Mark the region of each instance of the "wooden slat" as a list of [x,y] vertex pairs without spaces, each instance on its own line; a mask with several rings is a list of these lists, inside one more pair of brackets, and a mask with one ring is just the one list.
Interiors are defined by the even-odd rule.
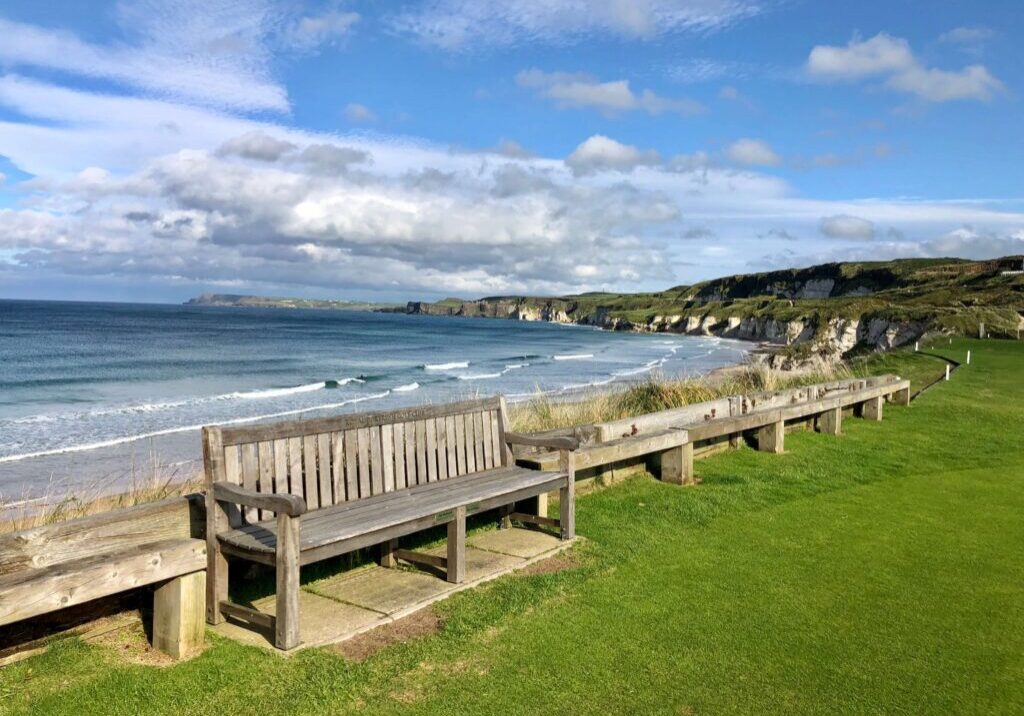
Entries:
[[0,626],[92,600],[205,569],[207,561],[205,541],[195,539],[173,539],[134,545],[115,552],[84,556],[77,560],[64,562],[43,569],[31,570],[25,573],[25,577],[4,585],[0,593]]
[[178,497],[128,508],[108,511],[77,519],[42,525],[17,532],[0,534],[0,576],[32,569],[42,569],[63,562],[74,562],[101,552],[107,552],[166,539],[186,539],[192,535],[192,510],[199,512],[199,496],[193,496],[192,500],[186,497]]
[[428,482],[436,482],[438,478],[437,461],[437,447],[436,424],[435,419],[430,418],[425,421],[425,451],[427,466]]
[[494,457],[493,444],[491,431],[490,412],[485,412],[480,414],[481,417],[482,439],[483,464],[485,468],[490,469],[494,467]]
[[463,416],[465,427],[466,470],[466,472],[471,473],[477,471],[476,449],[475,422],[473,414],[467,414]]
[[221,428],[225,446],[315,434],[405,422],[412,422],[450,415],[497,408],[499,397],[479,399],[445,404],[438,404],[387,411],[347,414],[307,420],[290,421],[261,425],[232,426]]
[[288,476],[288,464],[287,441],[283,439],[278,439],[273,442],[274,464],[274,479],[273,483],[274,487],[273,491],[277,493],[289,493]]
[[488,414],[490,420],[492,453],[494,462],[493,463],[494,467],[500,466],[504,464],[502,457],[502,446],[500,440],[499,417],[499,411],[489,411]]
[[382,456],[382,443],[381,428],[377,426],[369,427],[370,468],[371,466],[371,490],[372,494],[380,494],[384,492]]
[[361,428],[356,431],[357,439],[358,485],[359,497],[364,498],[371,495],[371,487],[369,439],[369,428]]
[[345,469],[346,501],[358,500],[359,496],[357,460],[358,458],[358,438],[356,430],[346,430],[344,434],[345,456]]
[[515,464],[514,457],[510,446],[505,442],[505,434],[511,432],[507,404],[503,396],[499,396],[498,421],[499,430],[497,439],[501,450],[501,464],[506,466]]
[[428,476],[426,462],[426,430],[425,421],[421,420],[415,422],[415,431],[414,446],[417,469],[417,479],[419,485],[428,482]]
[[317,436],[318,452],[318,468],[320,503],[323,506],[334,504],[332,485],[333,480],[330,465],[331,456],[330,433],[322,433]]
[[340,432],[331,433],[331,467],[332,485],[335,504],[346,501],[345,468],[344,434]]
[[396,489],[395,480],[394,447],[394,441],[393,426],[389,425],[381,426],[381,453],[383,476],[383,491],[390,492]]
[[[258,453],[260,474],[259,479],[258,492],[271,494],[274,492],[273,479],[274,467],[273,442],[263,441],[258,444]],[[262,510],[257,511],[259,520],[267,519],[272,513],[266,512]]]
[[312,434],[302,437],[302,446],[305,498],[308,509],[313,510],[320,508],[319,488],[317,469],[317,436]]
[[[242,485],[247,489],[258,491],[259,475],[259,454],[257,444],[252,443],[241,446],[242,464]],[[242,511],[244,520],[249,523],[258,522],[258,509],[243,506]]]
[[446,426],[446,417],[439,417],[434,420],[437,439],[436,449],[438,466],[438,480],[445,480],[449,477],[448,472],[447,460],[448,456]]
[[454,444],[456,455],[456,474],[461,475],[466,474],[467,470],[466,459],[465,415],[453,415],[455,440]]
[[406,478],[405,451],[405,439],[404,424],[398,423],[393,426],[394,447],[393,452],[394,456],[395,474],[395,485],[396,489],[404,489],[407,485]]
[[458,471],[456,455],[456,447],[455,420],[454,416],[447,416],[443,418],[444,424],[444,430],[446,438],[446,446],[448,469],[448,478],[458,476]]
[[416,470],[415,445],[415,423],[411,422],[406,422],[403,429],[404,435],[404,446],[407,477],[407,486],[412,487],[418,483],[418,478]]
[[287,440],[288,446],[288,461],[289,467],[288,471],[289,489],[290,493],[304,498],[305,492],[302,476],[302,442],[300,438],[291,438]]
[[483,462],[483,415],[480,413],[472,413],[473,425],[473,455],[476,456],[476,469],[481,470],[485,469]]

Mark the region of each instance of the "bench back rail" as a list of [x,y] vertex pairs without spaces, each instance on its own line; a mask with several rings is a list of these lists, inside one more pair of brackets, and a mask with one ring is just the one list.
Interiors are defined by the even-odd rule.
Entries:
[[[218,433],[222,462],[208,471],[208,480],[229,482],[260,493],[297,495],[305,501],[308,511],[512,464],[503,436],[507,429],[507,417],[499,397],[449,404],[246,427],[209,428],[204,431],[204,441],[209,449],[214,430]],[[231,528],[271,518],[273,512],[252,507],[237,508],[227,510]]]

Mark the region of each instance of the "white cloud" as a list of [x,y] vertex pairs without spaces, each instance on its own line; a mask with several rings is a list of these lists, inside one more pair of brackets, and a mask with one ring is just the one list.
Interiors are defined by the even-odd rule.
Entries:
[[[573,160],[460,150],[403,137],[312,133],[159,100],[115,97],[0,77],[0,107],[21,119],[0,121],[0,152],[18,168],[38,176],[0,218],[0,254],[8,258],[3,279],[24,282],[38,275],[76,285],[110,285],[132,281],[150,286],[232,285],[237,292],[348,292],[388,290],[393,296],[530,292],[546,294],[595,289],[649,289],[745,270],[751,257],[824,247],[843,259],[857,254],[857,242],[829,242],[820,233],[821,217],[855,216],[881,227],[870,246],[911,255],[931,255],[927,242],[969,225],[982,237],[1009,238],[1024,229],[1024,212],[990,200],[962,201],[892,200],[834,201],[803,198],[784,179],[748,169],[724,166],[699,150],[659,163],[658,154],[606,138],[582,143]],[[676,255],[689,227],[707,227],[728,251],[712,257],[696,251]],[[1013,245],[976,240],[963,250],[980,252]],[[779,226],[800,239],[796,243],[768,230]],[[907,238],[883,242],[890,226]]]
[[993,30],[987,27],[975,26],[961,26],[946,32],[939,36],[939,42],[967,46],[977,46],[992,38],[995,34]]
[[359,13],[333,9],[318,15],[310,15],[304,16],[295,21],[285,34],[285,40],[287,44],[296,49],[307,51],[313,50],[326,44],[333,44],[348,37],[354,26],[360,19]]
[[376,114],[367,106],[359,103],[350,103],[343,109],[343,114],[348,121],[355,123],[371,123],[377,120]]
[[837,215],[822,218],[820,225],[820,232],[830,238],[857,241],[873,240],[875,236],[875,226],[871,221],[850,215]]
[[223,155],[232,155],[260,161],[276,161],[284,155],[293,151],[297,148],[293,143],[275,138],[260,130],[255,130],[233,138],[221,146],[217,152]]
[[813,48],[808,58],[806,69],[811,77],[827,81],[849,81],[877,78],[884,79],[883,85],[889,89],[913,95],[930,102],[943,102],[957,100],[988,100],[1003,90],[1003,84],[982,65],[971,65],[956,71],[925,67],[915,56],[906,40],[882,33],[866,40],[853,39],[844,47],[820,45]]
[[902,71],[912,67],[916,62],[908,42],[904,39],[892,37],[883,32],[867,40],[853,39],[844,47],[818,45],[812,49],[807,62],[807,69],[812,76],[827,79],[849,80]]
[[161,2],[144,0],[119,6],[118,21],[132,41],[126,44],[105,46],[87,42],[68,32],[0,19],[0,64],[16,68],[40,68],[116,82],[161,97],[173,97],[210,106],[247,110],[287,110],[289,105],[285,89],[270,79],[264,37],[273,30],[276,14],[268,1],[256,0],[243,4],[226,0]]
[[411,35],[426,43],[448,50],[474,49],[484,46],[507,46],[533,42],[556,43],[579,42],[592,35],[611,35],[630,39],[649,38],[680,32],[706,32],[720,30],[762,12],[764,3],[758,0],[507,0],[499,4],[469,0],[424,0],[415,7],[401,12],[391,18],[391,24],[397,31]]
[[959,71],[952,72],[933,68],[929,69],[917,66],[908,69],[889,78],[885,84],[890,88],[912,94],[931,102],[944,102],[956,100],[972,100],[987,101],[1003,90],[1003,84],[997,79],[982,65],[971,65]]
[[579,145],[564,162],[577,177],[604,171],[630,172],[639,166],[659,164],[660,156],[653,150],[641,150],[634,146],[620,143],[603,135],[593,135]]
[[637,94],[632,90],[628,80],[622,80],[602,82],[587,74],[558,72],[548,73],[535,68],[519,72],[516,76],[518,86],[535,90],[545,97],[553,100],[561,108],[594,108],[611,115],[640,110],[653,115],[672,113],[687,116],[704,111],[703,105],[693,100],[661,97],[647,88]]
[[742,138],[729,145],[725,150],[726,157],[734,162],[750,166],[776,166],[782,163],[781,157],[765,141],[749,138]]

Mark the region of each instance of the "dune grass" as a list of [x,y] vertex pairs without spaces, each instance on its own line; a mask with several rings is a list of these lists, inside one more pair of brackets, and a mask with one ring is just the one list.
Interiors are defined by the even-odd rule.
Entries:
[[[962,340],[932,348],[958,360],[971,348],[975,361],[907,408],[887,407],[884,423],[847,419],[841,438],[802,432],[789,434],[784,456],[741,449],[698,462],[702,485],[691,490],[638,477],[578,501],[578,529],[588,540],[575,550],[578,567],[560,573],[505,577],[437,605],[444,626],[434,635],[390,647],[361,663],[350,662],[329,649],[310,650],[285,659],[212,636],[210,649],[192,661],[165,668],[128,664],[115,650],[66,638],[44,654],[0,670],[0,711],[13,714],[406,713],[652,713],[963,714],[1024,712],[1024,438],[1024,343]],[[927,357],[901,352],[886,357],[892,366],[923,365]]]

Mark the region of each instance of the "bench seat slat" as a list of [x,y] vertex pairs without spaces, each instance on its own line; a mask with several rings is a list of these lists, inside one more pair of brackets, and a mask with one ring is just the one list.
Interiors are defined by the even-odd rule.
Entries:
[[[301,549],[306,550],[352,538],[389,527],[436,515],[458,507],[495,498],[523,489],[544,488],[565,480],[564,473],[539,471],[513,467],[422,485],[417,488],[385,494],[369,499],[307,514],[302,518]],[[254,525],[249,525],[218,535],[221,541],[241,550],[269,554],[276,548],[276,523],[268,521]]]
[[184,538],[162,540],[89,556],[39,569],[26,570],[0,577],[0,626],[124,591],[206,569],[206,541],[197,539]]

